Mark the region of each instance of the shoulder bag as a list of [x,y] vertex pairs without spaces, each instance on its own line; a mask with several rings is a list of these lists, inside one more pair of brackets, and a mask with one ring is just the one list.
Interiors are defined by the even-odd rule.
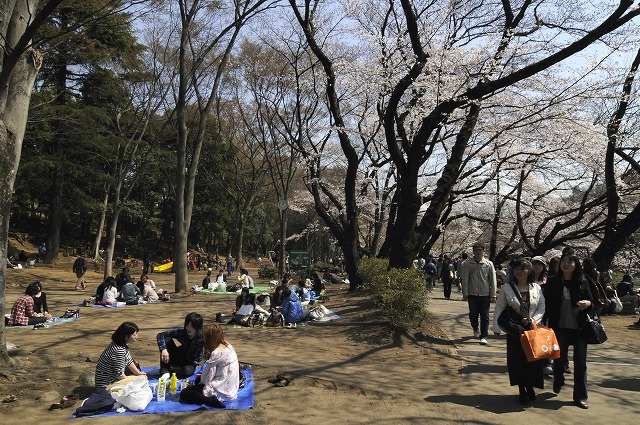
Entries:
[[604,327],[598,318],[593,318],[591,313],[591,315],[587,313],[585,322],[582,325],[579,330],[579,336],[589,344],[601,344],[605,342],[608,338],[605,332]]

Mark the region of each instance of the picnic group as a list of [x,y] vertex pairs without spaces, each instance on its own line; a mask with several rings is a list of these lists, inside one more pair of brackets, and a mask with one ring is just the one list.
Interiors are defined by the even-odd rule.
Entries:
[[[180,403],[203,405],[214,408],[225,408],[225,402],[235,399],[245,380],[234,347],[225,339],[223,328],[220,323],[204,325],[202,315],[193,311],[184,318],[184,325],[157,334],[160,376],[165,377],[167,386],[177,379],[190,383],[179,392]],[[202,285],[215,290],[211,283],[218,284],[227,292],[237,292],[231,315],[217,322],[224,322],[228,325],[294,327],[303,320],[320,319],[328,310],[318,302],[325,294],[325,282],[314,272],[307,278],[296,281],[288,274],[269,291],[257,294],[249,292],[254,290],[254,282],[247,269],[241,268],[235,281],[228,284],[229,277],[222,269],[212,281],[212,270],[208,269]],[[117,401],[112,389],[127,377],[146,376],[146,373],[132,357],[128,347],[137,341],[139,328],[135,323],[127,321],[121,324],[112,334],[111,341],[99,358],[95,372],[95,392],[73,413],[77,416],[91,416],[109,411]],[[96,289],[90,305],[110,307],[132,305],[167,299],[167,296],[144,271],[136,284],[131,276],[129,267],[124,266],[118,275],[107,277]],[[10,313],[5,316],[5,326],[38,326],[59,319],[50,314],[42,281],[29,283],[24,294],[15,301]],[[85,256],[79,256],[73,264],[72,270],[76,277],[75,290],[86,289],[85,273],[87,268]],[[76,398],[69,395],[52,405],[51,409],[66,408],[75,404]]]

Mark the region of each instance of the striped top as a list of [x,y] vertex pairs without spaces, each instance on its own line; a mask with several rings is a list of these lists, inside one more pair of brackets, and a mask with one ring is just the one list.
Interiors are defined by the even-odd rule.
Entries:
[[96,366],[95,379],[95,388],[103,388],[117,380],[124,375],[125,370],[133,361],[127,345],[123,346],[118,345],[114,342],[111,342],[103,352],[100,357]]

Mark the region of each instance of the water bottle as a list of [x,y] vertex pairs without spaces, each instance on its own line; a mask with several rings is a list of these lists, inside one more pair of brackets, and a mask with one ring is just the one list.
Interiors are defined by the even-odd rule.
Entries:
[[173,373],[172,374],[169,383],[169,393],[175,395],[177,390],[177,377],[175,372]]

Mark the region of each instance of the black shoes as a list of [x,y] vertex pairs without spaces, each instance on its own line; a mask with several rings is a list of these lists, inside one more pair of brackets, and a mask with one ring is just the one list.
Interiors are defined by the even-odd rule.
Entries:
[[533,387],[526,387],[526,394],[529,400],[534,401],[536,400],[536,395],[534,390]]
[[525,406],[530,406],[532,401],[534,401],[536,397],[535,392],[532,387],[525,387],[521,385],[519,385],[519,399],[518,397],[520,404],[521,404]]
[[562,384],[558,383],[557,384],[554,380],[553,387],[553,391],[555,394],[559,394],[561,390],[562,386]]
[[574,400],[574,404],[578,407],[582,409],[588,409],[588,407],[589,407],[586,399],[582,400]]

